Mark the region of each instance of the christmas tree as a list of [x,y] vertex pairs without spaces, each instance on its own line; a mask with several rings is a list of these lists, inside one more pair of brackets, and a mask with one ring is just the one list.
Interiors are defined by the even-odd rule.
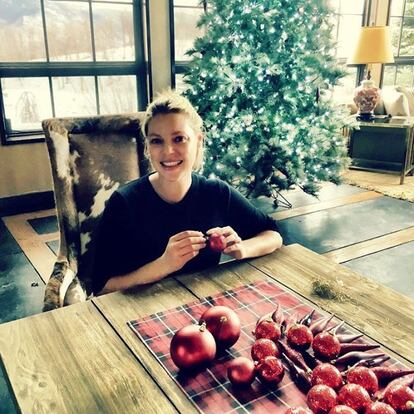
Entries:
[[205,31],[205,36],[196,40],[193,48],[188,53],[192,58],[185,79],[189,87],[186,94],[205,121],[206,139],[205,175],[218,177],[232,184],[249,197],[272,196],[277,191],[297,185],[310,194],[316,194],[321,181],[339,182],[340,171],[347,165],[347,151],[342,129],[346,122],[346,112],[332,104],[328,92],[344,74],[335,61],[335,45],[331,39],[332,27],[330,20],[331,12],[324,0],[211,0],[207,10],[198,23]]

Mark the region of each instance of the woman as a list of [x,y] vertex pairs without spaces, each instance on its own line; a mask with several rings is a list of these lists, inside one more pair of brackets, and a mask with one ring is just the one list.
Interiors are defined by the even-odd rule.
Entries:
[[202,120],[188,100],[176,93],[170,92],[158,97],[147,109],[142,127],[145,138],[146,153],[155,172],[129,183],[113,193],[106,206],[101,225],[97,254],[93,289],[95,294],[105,293],[157,281],[177,271],[197,271],[219,263],[220,253],[208,248],[207,237],[220,236],[226,245],[223,253],[241,259],[270,253],[283,245],[275,221],[254,207],[234,189],[219,179],[207,179],[195,173],[202,166],[203,148]]

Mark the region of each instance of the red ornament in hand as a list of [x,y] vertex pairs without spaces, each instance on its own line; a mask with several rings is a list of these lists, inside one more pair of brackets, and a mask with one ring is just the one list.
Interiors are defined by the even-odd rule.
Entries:
[[225,238],[224,236],[219,234],[213,233],[213,234],[209,236],[208,241],[210,249],[216,252],[220,252],[221,253],[226,247]]
[[348,383],[352,383],[360,385],[367,390],[369,394],[373,395],[374,393],[378,391],[378,380],[376,376],[373,371],[366,367],[360,366],[361,367],[356,367],[352,369],[348,372],[346,377]]
[[200,319],[200,324],[204,322],[207,328],[212,334],[216,341],[217,347],[221,349],[227,349],[236,343],[240,336],[241,328],[240,320],[236,313],[230,308],[223,306],[213,306],[204,312]]
[[284,368],[281,360],[273,356],[269,356],[260,361],[256,368],[259,378],[268,384],[276,385],[281,382],[284,376]]
[[322,384],[311,387],[307,395],[307,401],[308,405],[312,411],[316,414],[326,414],[336,405],[337,401],[337,394],[332,388]]
[[338,394],[338,402],[342,404],[346,405],[352,408],[359,413],[364,412],[367,407],[371,404],[371,400],[369,395],[367,391],[361,385],[355,384],[345,384],[341,389]]
[[324,363],[315,367],[312,372],[311,377],[311,381],[312,385],[324,384],[336,390],[340,388],[343,384],[341,372],[334,366],[328,363]]
[[216,343],[212,334],[206,329],[206,324],[200,325],[190,325],[182,328],[176,332],[171,341],[170,350],[171,358],[176,366],[181,369],[192,369],[197,368],[206,363],[210,362],[215,358],[216,352]]
[[233,385],[240,386],[246,386],[251,385],[255,378],[255,366],[253,361],[245,357],[238,357],[230,362],[228,366],[227,372],[228,378]]
[[267,338],[262,338],[255,341],[252,346],[251,351],[251,356],[254,361],[260,361],[268,356],[272,356],[277,357],[281,355],[275,343]]

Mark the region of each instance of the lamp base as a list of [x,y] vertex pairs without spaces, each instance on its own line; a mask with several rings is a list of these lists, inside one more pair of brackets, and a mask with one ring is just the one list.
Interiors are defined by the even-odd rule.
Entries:
[[356,117],[357,121],[368,122],[373,121],[375,118],[375,114],[374,116],[373,112],[370,112],[366,113],[358,113]]

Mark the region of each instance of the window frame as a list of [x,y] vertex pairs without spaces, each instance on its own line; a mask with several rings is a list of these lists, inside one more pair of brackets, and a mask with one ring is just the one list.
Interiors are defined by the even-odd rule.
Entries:
[[[390,24],[391,17],[397,17],[400,19],[401,23],[399,38],[397,55],[394,55],[394,63],[388,63],[382,65],[381,76],[381,81],[380,86],[383,87],[383,82],[385,67],[394,67],[394,80],[393,85],[396,86],[398,67],[401,66],[414,66],[414,55],[410,56],[406,56],[400,57],[399,55],[401,46],[401,42],[403,26],[403,22],[405,15],[406,6],[407,0],[404,0],[403,10],[403,14],[400,16],[391,16],[391,4],[393,0],[389,0],[388,3],[387,17],[386,24],[391,27]],[[413,79],[412,87],[414,87],[414,74]]]
[[[55,117],[55,108],[53,92],[52,77],[63,76],[71,77],[78,76],[94,76],[97,105],[97,111],[99,116],[99,99],[98,76],[112,76],[131,75],[136,77],[137,89],[137,111],[144,110],[148,102],[147,77],[148,71],[147,64],[145,60],[143,22],[143,5],[142,0],[132,0],[135,50],[135,61],[96,61],[95,46],[91,8],[93,3],[88,0],[93,60],[89,62],[50,62],[45,17],[44,1],[40,0],[43,29],[43,34],[45,39],[46,61],[42,62],[0,62],[0,133],[2,145],[9,145],[44,142],[45,138],[42,130],[10,131],[7,126],[6,116],[1,82],[1,78],[30,78],[39,77],[48,78],[52,107],[52,117]],[[148,0],[145,5],[147,16],[148,14]],[[148,18],[147,19],[147,33],[149,33]],[[111,4],[108,2],[97,2],[98,3]]]

